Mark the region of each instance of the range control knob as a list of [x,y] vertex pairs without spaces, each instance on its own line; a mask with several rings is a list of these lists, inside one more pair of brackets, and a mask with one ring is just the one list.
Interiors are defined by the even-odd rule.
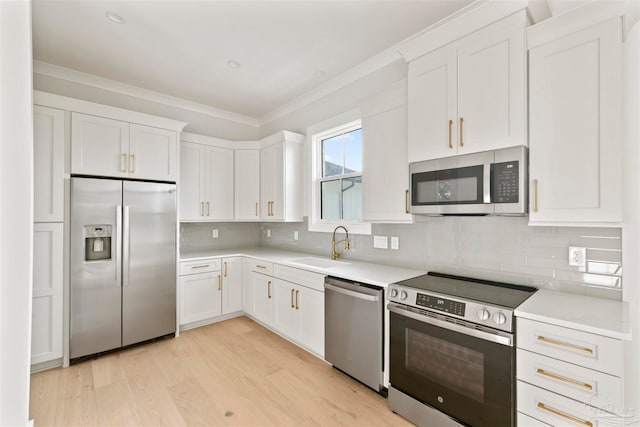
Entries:
[[403,290],[404,291],[401,291],[399,296],[400,300],[406,300],[408,296],[407,292]]
[[394,288],[393,287],[390,291],[390,297],[392,298],[396,298],[398,295],[398,290]]
[[483,309],[478,310],[477,315],[478,318],[482,321],[484,321],[490,318],[490,312],[486,309],[483,308]]
[[506,321],[507,320],[505,315],[501,312],[498,312],[493,315],[493,320],[497,325],[501,325],[505,323]]

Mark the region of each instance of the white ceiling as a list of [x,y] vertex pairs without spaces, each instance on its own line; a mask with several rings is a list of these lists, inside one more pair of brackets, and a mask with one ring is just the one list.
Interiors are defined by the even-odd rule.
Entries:
[[[246,116],[260,118],[412,35],[470,4],[474,0],[389,0],[243,1],[125,1],[33,0],[33,39],[34,59]],[[126,24],[111,23],[105,16],[106,11],[112,11],[125,18]],[[230,59],[242,65],[235,70],[226,66]]]

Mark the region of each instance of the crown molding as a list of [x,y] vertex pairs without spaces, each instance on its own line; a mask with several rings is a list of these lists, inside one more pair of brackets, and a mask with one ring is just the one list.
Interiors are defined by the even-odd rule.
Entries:
[[108,79],[74,70],[35,60],[33,60],[33,72],[39,74],[57,78],[129,96],[135,97],[149,101],[189,111],[254,127],[260,127],[259,121],[255,118],[235,113],[176,97]]

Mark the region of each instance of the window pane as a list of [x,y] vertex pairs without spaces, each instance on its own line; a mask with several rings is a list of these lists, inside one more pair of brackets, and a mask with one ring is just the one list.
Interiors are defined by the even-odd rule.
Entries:
[[326,181],[321,183],[321,218],[327,220],[335,220],[341,218],[340,211],[340,195],[341,189],[340,180],[333,180],[331,181]]
[[342,183],[343,199],[343,219],[350,220],[360,220],[362,217],[362,176],[357,177],[343,179]]
[[343,163],[342,152],[343,146],[342,144],[343,138],[342,134],[334,137],[326,139],[322,141],[323,174],[324,177],[339,175],[343,174]]
[[362,171],[362,129],[357,129],[344,135],[345,151],[345,173],[360,172]]

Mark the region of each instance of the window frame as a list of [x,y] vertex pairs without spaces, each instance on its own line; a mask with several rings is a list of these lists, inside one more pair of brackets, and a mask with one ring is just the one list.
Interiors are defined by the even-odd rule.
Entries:
[[[360,220],[330,220],[322,219],[321,186],[322,182],[351,177],[363,176],[362,172],[353,173],[323,177],[322,141],[331,137],[346,133],[363,127],[359,111],[355,111],[345,114],[308,129],[308,135],[310,135],[311,155],[311,174],[310,178],[311,186],[311,198],[308,227],[309,231],[326,232],[333,232],[335,228],[340,225],[344,226],[348,229],[350,234],[371,234],[371,224]],[[362,140],[362,148],[364,153],[364,140]]]

